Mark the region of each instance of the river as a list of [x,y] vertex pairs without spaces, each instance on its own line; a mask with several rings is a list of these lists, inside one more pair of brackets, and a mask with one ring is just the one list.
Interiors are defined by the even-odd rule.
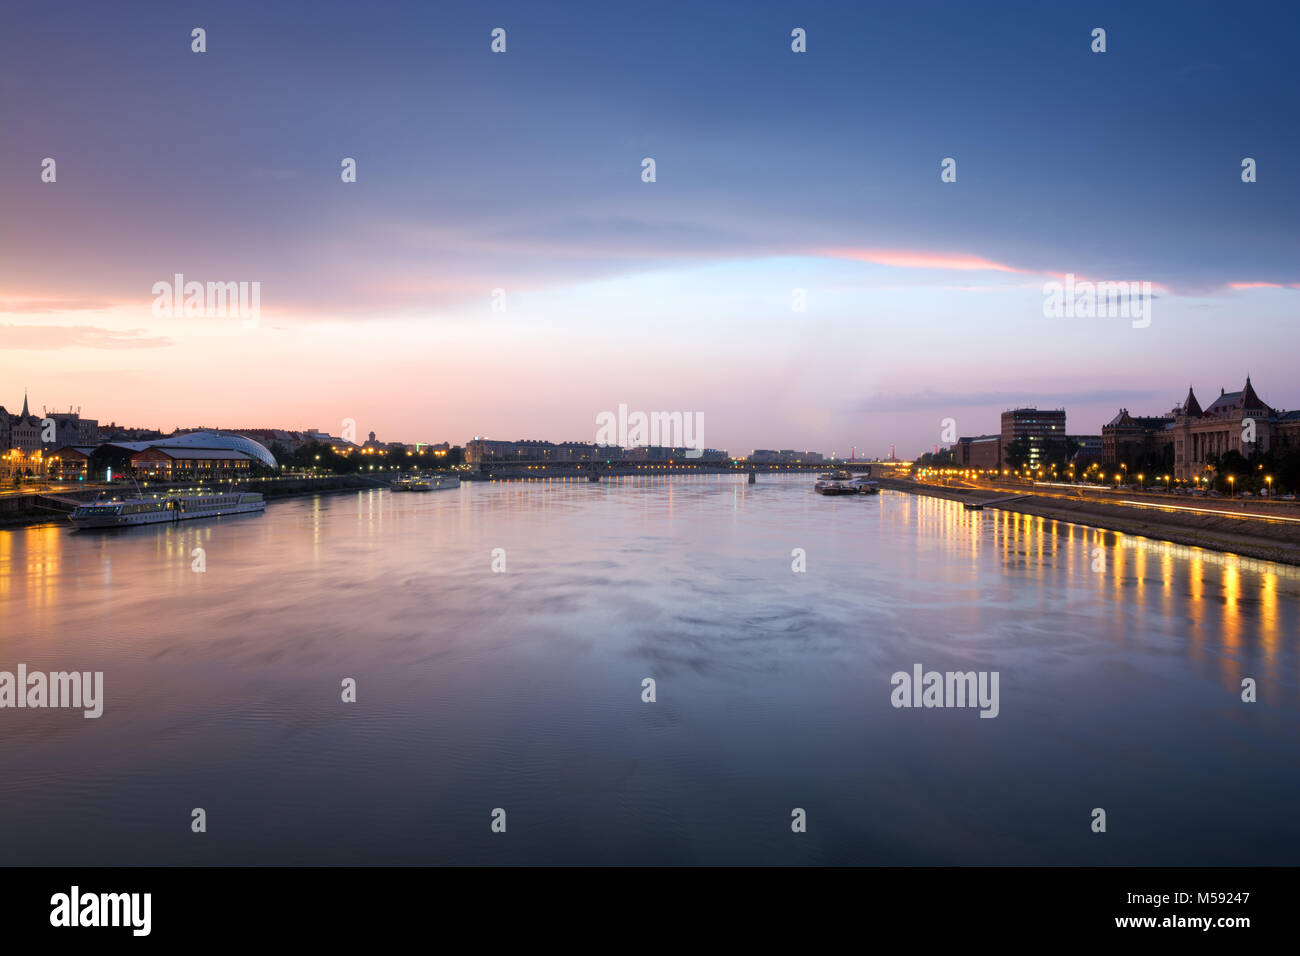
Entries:
[[[998,511],[964,512],[957,503],[887,491],[876,497],[819,498],[808,478],[722,476],[479,483],[422,495],[367,491],[270,503],[265,514],[95,533],[51,525],[0,532],[0,670],[103,672],[102,716],[71,709],[0,708],[0,856],[6,864],[1088,864],[1203,865],[1300,863],[1300,570]],[[997,708],[894,707],[892,676],[914,670],[997,673]],[[1255,702],[1242,702],[1245,678],[1255,681]],[[1106,832],[1093,832],[1096,808],[1105,810]],[[202,809],[206,832],[193,832],[194,809]]]

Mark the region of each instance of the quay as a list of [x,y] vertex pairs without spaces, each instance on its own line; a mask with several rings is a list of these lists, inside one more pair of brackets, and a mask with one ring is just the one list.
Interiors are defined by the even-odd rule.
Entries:
[[1046,487],[1022,491],[1007,487],[936,484],[907,478],[878,478],[881,489],[961,502],[966,511],[997,509],[1068,523],[1285,564],[1300,566],[1300,524],[1288,516],[1298,510],[1285,502],[1253,504],[1253,513],[1237,510],[1246,506],[1228,499],[1198,500],[1196,508],[1188,508],[1167,497],[1126,491],[1114,494],[1067,495]]

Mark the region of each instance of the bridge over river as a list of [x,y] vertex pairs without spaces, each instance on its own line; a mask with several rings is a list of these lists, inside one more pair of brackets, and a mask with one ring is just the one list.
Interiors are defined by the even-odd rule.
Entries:
[[648,476],[676,474],[734,474],[743,476],[753,472],[757,474],[816,473],[842,469],[873,476],[910,472],[911,462],[847,461],[825,461],[814,463],[792,462],[752,462],[744,460],[710,460],[682,458],[680,459],[637,461],[625,460],[595,461],[588,460],[570,461],[532,460],[484,461],[472,466],[470,471],[461,475],[466,480],[505,480],[559,478],[590,478],[593,474],[599,477]]

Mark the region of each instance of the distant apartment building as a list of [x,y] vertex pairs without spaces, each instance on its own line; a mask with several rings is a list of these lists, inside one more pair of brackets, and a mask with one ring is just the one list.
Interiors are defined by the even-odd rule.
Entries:
[[308,443],[302,432],[270,428],[248,428],[244,429],[230,429],[231,433],[244,437],[257,442],[265,447],[269,448],[277,444],[287,452],[292,453],[302,446]]
[[960,468],[997,470],[1001,468],[1001,436],[995,434],[959,438],[954,450],[954,463]]
[[552,460],[559,461],[591,461],[602,459],[605,454],[603,447],[595,443],[579,442],[567,442],[553,444]]
[[1126,408],[1121,408],[1115,416],[1103,426],[1101,463],[1112,467],[1137,461],[1161,454],[1161,449],[1171,440],[1166,433],[1173,424],[1174,418],[1173,414],[1162,416],[1132,416]]
[[698,449],[685,446],[638,446],[639,447],[624,450],[624,460],[633,461],[657,461],[682,462],[721,461],[729,459],[726,450],[712,449]]
[[726,450],[710,449],[699,450],[682,446],[641,446],[629,448],[585,442],[566,442],[556,443],[538,440],[503,441],[475,438],[465,444],[465,461],[472,465],[494,462],[529,461],[568,462],[593,461],[670,461],[687,460],[719,461],[728,459]]
[[52,422],[54,427],[53,441],[43,443],[47,449],[59,448],[66,446],[85,446],[95,444],[100,424],[96,420],[82,418],[78,412],[69,411],[67,412],[47,412],[46,419]]
[[375,440],[375,435],[371,431],[369,440],[360,446],[343,438],[334,436],[314,428],[301,430],[255,427],[247,428],[223,429],[226,433],[245,437],[267,448],[278,445],[286,452],[292,454],[307,445],[315,443],[328,446],[337,452],[345,454],[358,448],[367,448],[378,451],[404,450],[408,447],[400,443],[386,443]]
[[531,460],[551,460],[554,453],[554,445],[549,441],[531,440],[506,441],[475,438],[465,444],[465,461],[471,465],[494,461]]
[[121,426],[113,422],[106,425],[101,424],[97,430],[96,442],[100,444],[110,442],[145,441],[164,437],[161,431],[154,429],[136,428]]
[[786,449],[779,450],[762,449],[755,449],[750,455],[748,460],[755,463],[821,463],[824,455],[815,452]]
[[446,442],[434,444],[423,442],[409,443],[398,441],[382,441],[377,439],[375,431],[370,431],[367,439],[361,446],[362,450],[374,453],[405,452],[430,452],[438,457],[446,456],[451,450],[451,444]]
[[1013,443],[1022,438],[1028,441],[1028,453],[1027,464],[1034,465],[1054,452],[1064,452],[1066,445],[1066,413],[1064,409],[1020,408],[1004,411],[1001,416],[1001,456],[1005,461]]
[[[363,451],[374,453],[382,453],[412,450],[412,446],[402,442],[387,442],[378,440],[375,432],[371,431],[361,447]],[[440,446],[420,446],[435,451],[435,454],[444,453],[448,450],[448,446],[444,443]]]
[[[326,432],[313,428],[295,432],[284,432],[290,437],[293,447],[286,446],[287,450],[293,451],[306,445],[315,443],[328,446],[336,453],[346,454],[360,447],[348,439],[334,436]],[[236,434],[245,435],[260,443],[260,440],[244,432],[236,432]]]
[[1103,435],[1070,435],[1067,442],[1076,449],[1073,456],[1073,461],[1101,461],[1103,452]]

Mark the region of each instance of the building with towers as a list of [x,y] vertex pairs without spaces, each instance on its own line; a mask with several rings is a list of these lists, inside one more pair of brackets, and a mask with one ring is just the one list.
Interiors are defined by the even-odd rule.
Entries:
[[1207,457],[1213,456],[1217,459],[1227,452],[1235,451],[1248,458],[1255,454],[1263,454],[1275,448],[1300,448],[1300,411],[1288,412],[1273,408],[1260,399],[1247,375],[1243,389],[1230,393],[1221,388],[1220,395],[1203,409],[1190,386],[1184,403],[1174,410],[1172,424],[1166,429],[1173,446],[1174,474],[1178,479],[1188,479],[1200,474],[1208,466]]
[[1187,480],[1200,476],[1210,464],[1210,457],[1217,461],[1227,452],[1236,452],[1247,458],[1273,450],[1300,447],[1300,411],[1287,412],[1270,406],[1258,396],[1248,375],[1242,389],[1230,393],[1221,388],[1220,395],[1203,407],[1190,385],[1185,400],[1165,415],[1152,417],[1133,416],[1124,408],[1103,428],[1103,462],[1111,466],[1159,457],[1177,480]]

